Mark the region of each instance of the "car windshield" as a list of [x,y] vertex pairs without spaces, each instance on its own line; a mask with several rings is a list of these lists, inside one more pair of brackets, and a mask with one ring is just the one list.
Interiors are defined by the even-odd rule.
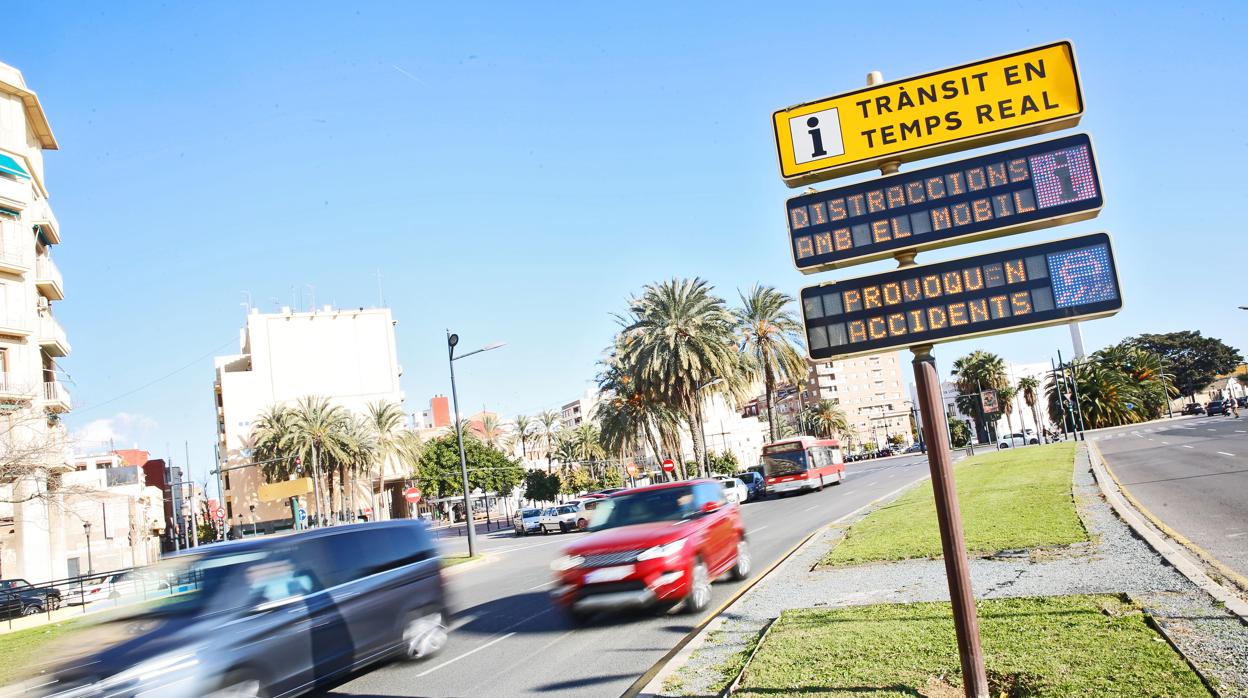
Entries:
[[563,506],[558,509],[560,514],[568,514],[575,513],[577,510],[576,506]]
[[722,483],[724,489],[727,490],[733,489],[736,483],[732,480],[723,480]]
[[[139,613],[149,613],[163,615],[193,615],[202,613],[212,607],[241,605],[250,600],[238,593],[241,575],[264,562],[270,556],[266,551],[249,551],[230,554],[204,555],[188,555],[169,558],[150,568],[149,573],[152,579],[168,581],[171,592],[170,596],[151,603],[143,604],[135,609]],[[222,600],[230,602],[222,604]]]
[[541,512],[539,509],[526,509],[521,512],[522,518],[530,518],[540,516]]
[[798,450],[788,452],[769,454],[763,457],[763,464],[768,477],[774,477],[795,474],[803,472],[807,469],[806,451]]
[[690,485],[637,492],[625,495],[618,495],[604,502],[595,509],[594,519],[590,526],[592,531],[631,525],[667,521],[677,521],[689,518],[696,514],[694,503],[693,489]]

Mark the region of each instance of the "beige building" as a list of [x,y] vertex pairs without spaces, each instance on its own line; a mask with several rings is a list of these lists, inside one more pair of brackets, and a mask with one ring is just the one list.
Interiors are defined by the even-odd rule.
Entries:
[[912,401],[908,398],[907,383],[896,351],[881,354],[820,363],[810,362],[807,380],[802,392],[802,403],[809,405],[824,399],[833,400],[846,412],[850,425],[853,444],[874,443],[881,448],[892,434],[901,434],[907,443],[912,442],[911,415]]
[[61,240],[60,229],[49,203],[42,152],[58,147],[39,100],[17,69],[0,63],[0,575],[40,580],[65,576],[58,486],[61,474],[72,470],[61,418],[70,408],[69,393],[58,379],[58,360],[68,355],[71,346],[53,314],[53,303],[64,299],[64,283],[50,251]]
[[[215,358],[214,394],[222,468],[245,466],[253,461],[250,438],[251,425],[261,412],[276,404],[294,405],[299,399],[311,396],[323,397],[357,415],[366,416],[368,404],[383,401],[401,405],[405,395],[401,392],[393,320],[390,309],[335,309],[328,306],[309,312],[293,312],[288,308],[267,315],[252,309],[241,332],[239,354]],[[259,500],[259,486],[265,481],[258,467],[244,467],[222,473],[225,511],[229,525],[270,532],[294,527],[292,508],[288,500],[271,502]],[[389,518],[390,513],[407,511],[400,492],[406,475],[393,458],[384,466],[386,489],[372,518]],[[372,510],[377,478],[356,478],[354,497],[357,511]],[[315,515],[314,497],[305,497],[303,506]],[[302,464],[310,476],[312,463]]]
[[160,539],[165,529],[163,491],[158,487],[146,485],[143,466],[126,465],[116,452],[75,456],[75,472],[63,474],[61,483],[65,493],[63,505],[60,547],[64,552],[67,577],[94,572],[101,572],[151,564],[158,561],[160,554]]

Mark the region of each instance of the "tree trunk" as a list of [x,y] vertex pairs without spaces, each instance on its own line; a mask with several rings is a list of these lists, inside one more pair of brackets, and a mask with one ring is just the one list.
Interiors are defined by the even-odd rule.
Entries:
[[705,475],[705,445],[702,440],[701,432],[702,418],[701,400],[695,395],[694,408],[692,415],[696,421],[690,420],[691,441],[693,445],[694,457],[699,474]]
[[765,392],[765,402],[768,418],[769,437],[771,442],[776,442],[776,433],[775,416],[773,403],[774,377],[770,365],[766,365],[764,370]]

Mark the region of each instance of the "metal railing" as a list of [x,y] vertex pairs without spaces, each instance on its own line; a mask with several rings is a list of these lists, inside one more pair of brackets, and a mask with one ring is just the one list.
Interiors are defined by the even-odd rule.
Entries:
[[42,256],[36,258],[35,272],[37,282],[42,281],[49,281],[53,283],[59,288],[63,288],[63,278],[59,269],[50,257]]
[[46,401],[62,403],[68,406],[72,404],[69,391],[59,382],[44,382],[44,397]]
[[12,396],[16,395],[33,397],[37,391],[36,386],[26,383],[15,382],[11,376],[7,374],[0,374],[0,395]]
[[26,267],[25,255],[19,250],[0,249],[0,263],[17,266]]
[[[196,590],[202,581],[197,578],[182,578],[171,576],[158,578],[150,572],[151,567],[133,567],[86,574],[35,584],[15,590],[0,589],[1,610],[6,611],[8,626],[12,629],[14,619],[34,614],[27,612],[35,606],[31,600],[42,601],[36,614],[46,616],[50,622],[54,611],[76,607],[82,615],[98,610],[127,606]],[[116,580],[116,576],[131,573],[126,579]]]

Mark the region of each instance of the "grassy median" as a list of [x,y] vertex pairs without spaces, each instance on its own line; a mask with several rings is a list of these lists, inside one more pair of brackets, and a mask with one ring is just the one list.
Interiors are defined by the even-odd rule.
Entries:
[[46,659],[45,652],[55,641],[74,631],[85,627],[90,621],[80,618],[75,618],[17,631],[0,634],[0,687],[31,676],[32,668],[42,665]]
[[[1138,698],[1211,695],[1189,665],[1152,629],[1138,607],[1113,596],[1069,596],[978,601],[978,611],[989,679],[993,696],[1131,696]],[[776,622],[745,671],[737,696],[774,697],[812,693],[822,696],[961,696],[961,675],[949,603],[911,603],[832,609],[787,610]]]
[[[972,554],[988,554],[1004,550],[1057,546],[1089,540],[1085,530],[1077,515],[1071,488],[1075,443],[1063,443],[1006,450],[973,457],[958,464],[955,473],[967,549]],[[942,556],[931,483],[926,482],[851,526],[844,540],[835,546],[820,564],[837,565],[916,558],[934,558]]]

